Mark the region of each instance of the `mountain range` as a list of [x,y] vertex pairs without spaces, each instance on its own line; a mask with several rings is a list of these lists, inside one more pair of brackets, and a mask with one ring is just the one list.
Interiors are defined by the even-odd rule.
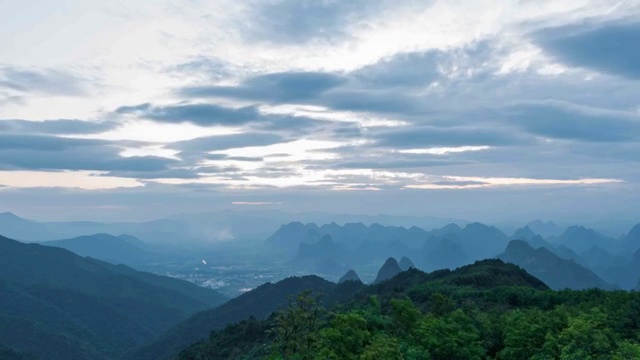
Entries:
[[[375,260],[384,259],[390,256],[400,258],[416,252],[421,253],[423,257],[414,259],[418,265],[429,266],[428,262],[434,262],[433,268],[443,265],[456,264],[462,265],[470,261],[493,257],[503,250],[509,238],[497,228],[478,223],[471,223],[462,228],[454,224],[430,231],[416,227],[406,228],[373,224],[369,226],[360,223],[340,225],[333,223],[320,226],[312,223],[308,224],[293,222],[282,226],[264,242],[274,251],[296,258],[298,262],[309,257],[325,257],[325,254],[338,254],[332,260],[349,265],[361,264]],[[464,256],[455,249],[451,257],[429,259],[429,253],[440,250],[444,255],[451,246],[457,246],[463,250]]]
[[150,244],[198,244],[232,240],[256,239],[264,239],[278,229],[281,224],[296,221],[327,223],[334,221],[345,223],[355,223],[360,222],[368,224],[378,223],[388,226],[407,226],[416,225],[426,228],[439,227],[451,222],[467,223],[463,220],[453,219],[443,219],[434,217],[375,215],[334,214],[318,212],[289,213],[281,211],[243,211],[222,210],[200,213],[175,215],[149,221],[127,222],[66,221],[58,222],[42,222],[24,219],[10,212],[0,213],[0,228],[5,236],[22,241],[33,242],[72,238],[85,235],[103,233],[114,235],[127,234],[135,236]]
[[555,246],[562,245],[567,247],[578,253],[581,253],[586,251],[593,246],[599,246],[609,251],[615,251],[620,248],[620,243],[614,239],[606,236],[592,229],[585,228],[584,226],[579,226],[575,225],[569,227],[560,235],[556,237],[550,237],[546,240]]

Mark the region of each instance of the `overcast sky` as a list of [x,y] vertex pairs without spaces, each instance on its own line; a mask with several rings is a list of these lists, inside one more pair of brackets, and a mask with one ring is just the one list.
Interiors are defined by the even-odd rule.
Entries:
[[0,0],[0,210],[43,219],[143,219],[176,213],[229,208],[427,215],[484,220],[548,218],[575,219],[640,218],[640,0],[487,1],[309,0],[122,1],[86,0]]

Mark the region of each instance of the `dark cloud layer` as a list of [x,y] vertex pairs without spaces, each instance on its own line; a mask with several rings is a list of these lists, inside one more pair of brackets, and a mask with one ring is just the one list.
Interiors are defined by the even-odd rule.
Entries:
[[0,150],[11,150],[22,149],[40,151],[57,151],[73,149],[82,149],[83,147],[100,146],[107,144],[107,141],[96,140],[65,138],[53,136],[22,134],[8,134],[2,133],[0,136]]
[[0,67],[0,89],[2,87],[25,93],[37,93],[51,95],[69,95],[76,96],[85,94],[88,90],[88,81],[82,78],[67,72],[57,70],[49,69],[36,70],[32,69],[28,70],[14,67]]
[[185,123],[187,122],[202,126],[223,125],[241,125],[255,120],[258,116],[258,110],[254,107],[232,108],[214,104],[185,104],[165,106],[153,106],[150,104],[141,104],[143,105],[119,107],[115,113],[124,114],[133,114],[143,118],[151,119],[159,122],[174,123]]
[[640,48],[639,44],[640,34],[640,22],[630,22],[628,23],[615,23],[571,25],[559,28],[547,29],[536,34],[535,38],[542,47],[560,61],[569,65],[589,68],[600,72],[613,74],[630,78],[640,79]]
[[482,128],[460,127],[443,128],[437,127],[410,127],[378,133],[373,138],[377,140],[376,145],[385,147],[396,148],[418,148],[441,147],[472,146],[493,146],[517,144],[521,144],[527,140],[514,133],[501,128]]
[[105,171],[122,170],[143,172],[146,171],[155,171],[167,169],[169,165],[178,163],[176,160],[152,156],[134,157],[120,157],[117,150],[106,148],[89,148],[81,150],[68,150],[53,152],[46,152],[30,150],[14,150],[0,151],[0,167],[7,169],[36,170],[88,170]]
[[636,142],[640,140],[640,115],[625,112],[597,109],[558,102],[544,102],[516,106],[506,112],[510,120],[525,130],[533,134],[552,138],[599,142],[617,142],[632,141]]
[[428,51],[426,52],[416,52],[399,54],[390,58],[381,61],[375,64],[366,66],[351,73],[352,76],[368,86],[380,86],[384,87],[407,86],[424,86],[439,78],[441,74],[438,68],[440,59],[443,55],[440,51]]
[[240,99],[268,101],[271,102],[294,102],[304,100],[312,99],[326,91],[345,83],[346,79],[339,75],[329,73],[313,72],[289,72],[285,73],[275,73],[253,77],[248,79],[239,86],[212,86],[190,87],[182,90],[182,94],[187,96],[202,97],[222,97]]
[[252,146],[264,146],[284,142],[285,139],[281,136],[271,133],[243,133],[237,134],[204,137],[176,143],[171,147],[182,151],[195,152],[203,152],[225,150],[233,148],[238,148]]
[[80,120],[70,119],[54,119],[56,120],[38,121],[16,120],[0,120],[0,132],[5,133],[40,134],[85,134],[98,133],[114,129],[118,125],[117,122],[105,121],[100,122]]
[[252,28],[246,29],[251,38],[274,43],[304,43],[320,39],[328,41],[348,36],[345,31],[346,27],[360,21],[364,14],[377,11],[384,2],[379,0],[324,1],[308,0],[284,0],[272,2],[264,2],[254,10]]
[[120,170],[141,172],[167,170],[172,165],[177,164],[177,160],[159,157],[149,156],[124,157],[120,156],[121,149],[116,144],[101,140],[63,138],[54,136],[32,135],[0,134],[0,168],[5,169],[38,170],[88,170],[107,171]]

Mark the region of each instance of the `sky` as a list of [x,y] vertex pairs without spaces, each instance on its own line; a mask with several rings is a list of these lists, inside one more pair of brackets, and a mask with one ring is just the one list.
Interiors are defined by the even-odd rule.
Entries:
[[340,213],[426,215],[476,220],[547,219],[640,219],[640,0],[487,1],[331,0],[127,0],[0,0],[0,210],[41,219],[139,220],[179,213],[224,209],[245,210],[326,211]]

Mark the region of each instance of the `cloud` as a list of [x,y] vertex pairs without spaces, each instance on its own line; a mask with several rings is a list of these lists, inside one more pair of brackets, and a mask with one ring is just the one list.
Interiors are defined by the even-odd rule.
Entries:
[[436,50],[431,51],[403,53],[394,56],[380,61],[372,65],[369,65],[355,71],[351,72],[351,76],[369,86],[381,86],[385,87],[402,86],[414,86],[427,85],[438,78],[442,75],[439,69],[439,62],[444,53]]
[[399,150],[400,153],[411,154],[419,154],[440,155],[444,155],[454,153],[459,153],[471,151],[479,151],[486,150],[490,148],[489,146],[461,146],[459,147],[437,147],[433,148],[411,149]]
[[272,133],[242,133],[236,134],[205,137],[175,143],[173,147],[182,151],[191,152],[206,152],[224,150],[235,148],[239,148],[270,145],[285,142],[285,138],[279,135]]
[[87,80],[68,72],[51,69],[25,69],[14,67],[0,67],[0,88],[2,87],[16,91],[26,93],[33,93],[49,95],[57,95],[78,96],[86,94],[88,90]]
[[22,149],[40,151],[58,151],[84,147],[99,146],[107,144],[107,142],[99,140],[77,139],[43,135],[21,134],[10,134],[2,133],[0,136],[0,151]]
[[54,119],[56,120],[38,121],[16,120],[0,120],[0,131],[4,133],[42,134],[59,134],[63,135],[84,134],[89,134],[102,132],[114,129],[119,125],[114,121],[100,121],[102,122],[68,119]]
[[451,79],[469,79],[473,77],[486,76],[495,45],[489,41],[483,41],[448,50],[431,50],[406,52],[383,58],[376,62],[350,72],[278,72],[250,76],[237,85],[211,86],[188,86],[179,91],[179,95],[195,98],[219,98],[260,102],[279,105],[307,105],[324,107],[334,110],[356,111],[369,114],[376,113],[406,116],[431,112],[430,105],[439,105],[438,94],[428,88],[433,85],[445,84],[452,87]]
[[272,102],[296,102],[311,99],[323,93],[344,83],[346,79],[339,75],[329,73],[315,72],[283,72],[256,76],[248,79],[238,86],[210,86],[188,87],[180,91],[183,95],[195,97],[218,97],[253,100],[258,100]]
[[154,179],[195,179],[200,178],[199,171],[193,168],[174,168],[172,169],[164,169],[155,171],[147,171],[134,169],[132,170],[113,170],[106,173],[102,176],[115,177],[141,179],[145,180]]
[[234,201],[230,203],[233,205],[253,206],[272,205],[279,205],[283,203],[281,202],[273,202],[255,201]]
[[506,111],[506,117],[526,131],[536,135],[557,139],[563,139],[596,142],[615,142],[630,141],[637,142],[640,138],[640,115],[636,113],[609,110],[577,105],[564,102],[549,101],[543,102],[517,105]]
[[279,0],[259,2],[260,6],[255,7],[250,14],[252,18],[252,26],[244,29],[249,40],[257,40],[271,43],[300,44],[321,40],[328,41],[333,41],[349,36],[348,28],[355,26],[370,14],[374,14],[382,10],[384,4],[389,2],[378,0],[373,1],[367,0],[338,1],[334,0],[323,1],[307,0]]
[[443,189],[470,189],[494,187],[527,186],[556,186],[579,185],[597,185],[621,183],[622,181],[618,179],[600,179],[596,178],[586,179],[545,179],[523,178],[505,178],[473,177],[451,176],[443,176],[444,181],[439,181],[421,184],[414,184],[406,185],[405,188],[412,189],[432,190]]
[[540,46],[559,61],[568,65],[582,67],[605,73],[636,79],[640,79],[640,48],[637,41],[640,37],[640,22],[620,22],[595,23],[591,22],[575,25],[569,25],[561,27],[546,29],[534,34],[534,38]]
[[213,104],[186,104],[163,106],[154,106],[150,104],[143,104],[135,106],[127,106],[116,109],[116,113],[121,114],[131,114],[141,118],[154,120],[154,121],[170,123],[190,123],[202,126],[226,125],[228,126],[245,124],[256,119],[259,115],[257,109],[251,106],[238,108],[234,108]]
[[119,154],[123,151],[118,144],[100,140],[78,139],[39,135],[0,134],[0,169],[50,170],[88,170],[111,171],[120,170],[141,172],[167,170],[172,165],[176,164],[178,160],[154,156],[140,156],[124,157]]
[[[71,188],[87,190],[104,190],[124,188],[136,188],[145,185],[134,179],[101,176],[100,172],[79,171],[67,172],[20,171],[4,171],[0,170],[0,186],[4,185],[10,188],[25,188],[29,189],[36,188],[40,188],[44,190],[48,188]],[[53,201],[48,203],[49,206],[60,203],[65,208],[70,205],[63,202]],[[93,204],[94,208],[97,205]]]
[[86,148],[80,149],[51,152],[28,150],[14,150],[0,151],[0,168],[7,169],[50,170],[86,170],[109,171],[122,170],[144,172],[164,170],[178,162],[175,160],[152,156],[121,157],[116,149],[104,148]]
[[531,140],[525,138],[519,134],[497,126],[493,125],[493,127],[486,126],[480,127],[447,127],[449,128],[431,126],[415,127],[397,129],[376,133],[373,137],[376,145],[386,147],[404,149],[439,147],[482,146],[496,146],[529,143]]
[[432,159],[415,159],[411,160],[407,159],[395,159],[388,157],[383,157],[380,159],[374,160],[350,161],[340,162],[330,165],[335,168],[346,169],[409,169],[424,168],[440,166],[459,165],[464,163],[464,161],[456,160]]
[[178,77],[185,77],[183,76],[195,77],[200,80],[207,81],[217,80],[218,81],[228,77],[232,75],[232,71],[238,71],[239,69],[234,68],[233,64],[230,64],[220,59],[199,56],[185,62],[167,67],[166,71],[169,73]]

